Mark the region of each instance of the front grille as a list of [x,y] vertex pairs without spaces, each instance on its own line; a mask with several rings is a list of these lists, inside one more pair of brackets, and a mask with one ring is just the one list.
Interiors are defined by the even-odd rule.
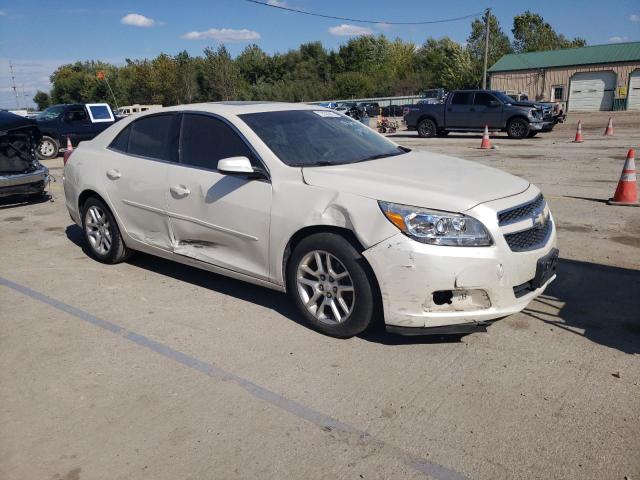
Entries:
[[512,251],[519,252],[533,250],[542,246],[545,244],[552,230],[552,221],[550,217],[548,217],[544,225],[537,225],[529,229],[504,235],[505,239]]
[[541,193],[532,201],[526,204],[503,211],[498,214],[499,225],[502,226],[517,222],[534,216],[534,213],[538,213],[544,211],[545,201]]

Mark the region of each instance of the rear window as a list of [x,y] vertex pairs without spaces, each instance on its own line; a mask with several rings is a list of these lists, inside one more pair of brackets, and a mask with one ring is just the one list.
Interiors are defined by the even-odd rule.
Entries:
[[122,130],[112,142],[109,147],[124,153],[155,159],[167,161],[173,161],[177,156],[177,129],[174,125],[175,116],[171,115],[154,115],[137,120]]
[[451,105],[471,105],[473,96],[473,92],[457,92],[453,94]]
[[103,122],[112,122],[115,120],[113,116],[112,112],[110,108],[107,104],[86,104],[86,107],[89,113],[92,122],[96,123]]
[[118,134],[118,136],[114,139],[110,145],[110,148],[117,150],[124,153],[128,153],[128,147],[130,134],[132,126],[130,125],[123,130]]

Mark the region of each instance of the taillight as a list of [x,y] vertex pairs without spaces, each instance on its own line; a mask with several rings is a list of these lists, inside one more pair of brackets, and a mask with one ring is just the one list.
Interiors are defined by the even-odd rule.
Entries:
[[66,166],[67,162],[74,150],[72,149],[68,149],[64,152],[63,157],[63,165]]
[[403,109],[403,116],[406,116],[409,112],[409,108],[405,107]]

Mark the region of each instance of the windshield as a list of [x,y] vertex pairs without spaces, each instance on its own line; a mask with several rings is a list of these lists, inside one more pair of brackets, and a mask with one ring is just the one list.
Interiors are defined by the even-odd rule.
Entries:
[[346,164],[403,154],[407,151],[387,140],[359,122],[333,111],[323,110],[291,110],[284,111],[244,114],[239,116],[284,163],[291,166],[318,166]]
[[42,120],[54,120],[62,114],[64,110],[64,106],[54,106],[46,109],[42,112],[37,115],[35,119]]
[[491,93],[504,103],[511,103],[515,100],[513,98],[509,96],[504,93],[500,92],[494,92],[496,91],[492,92]]

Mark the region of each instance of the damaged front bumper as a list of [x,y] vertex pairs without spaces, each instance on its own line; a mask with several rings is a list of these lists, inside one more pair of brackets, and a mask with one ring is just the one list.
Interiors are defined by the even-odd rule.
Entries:
[[523,294],[513,288],[531,281],[536,275],[536,266],[539,259],[549,253],[555,247],[555,229],[545,246],[532,251],[513,253],[502,243],[489,247],[451,247],[421,244],[399,233],[362,253],[371,265],[380,287],[387,330],[406,335],[426,334],[467,333],[484,329],[493,321],[521,311],[529,302],[542,293],[555,276],[550,278],[540,287]]
[[8,173],[0,174],[0,197],[23,194],[39,194],[43,193],[49,180],[49,169],[43,165],[33,171],[24,173]]

